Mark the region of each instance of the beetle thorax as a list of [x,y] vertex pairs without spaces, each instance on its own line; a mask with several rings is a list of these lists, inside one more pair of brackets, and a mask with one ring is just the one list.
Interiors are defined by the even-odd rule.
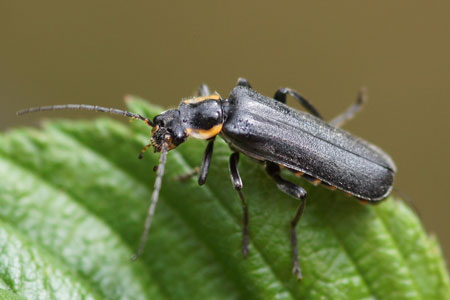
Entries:
[[160,153],[163,143],[167,143],[169,150],[173,149],[185,141],[190,136],[201,139],[209,139],[219,134],[222,129],[223,120],[222,103],[219,95],[213,95],[208,97],[195,98],[182,101],[177,109],[168,110],[155,117],[153,121],[155,127],[153,128],[151,140],[155,151]]
[[[186,134],[195,138],[204,139],[209,139],[219,134],[222,128],[223,121],[222,102],[218,96],[219,95],[212,95],[211,98],[203,97],[205,98],[196,98],[182,101],[179,107],[181,121],[185,129]],[[197,99],[202,99],[199,101],[194,101]]]

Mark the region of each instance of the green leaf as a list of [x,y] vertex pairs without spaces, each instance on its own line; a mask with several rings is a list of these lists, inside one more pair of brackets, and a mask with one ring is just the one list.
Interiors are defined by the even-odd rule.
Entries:
[[26,300],[26,298],[19,296],[8,290],[2,289],[0,289],[0,300]]
[[[32,299],[332,299],[450,299],[450,285],[444,261],[436,240],[428,236],[416,216],[400,201],[392,197],[378,205],[364,205],[338,191],[334,192],[311,185],[288,173],[284,175],[308,189],[308,204],[298,228],[299,257],[305,279],[299,283],[291,273],[291,256],[289,238],[289,223],[299,202],[279,192],[261,166],[242,155],[239,166],[250,211],[250,255],[245,261],[240,252],[242,233],[242,211],[238,197],[231,185],[228,172],[229,147],[219,138],[216,143],[210,172],[206,185],[199,187],[195,178],[182,183],[174,178],[200,165],[206,142],[192,139],[169,153],[160,200],[145,253],[136,263],[129,260],[137,247],[142,230],[155,175],[152,169],[158,162],[158,155],[149,151],[141,161],[137,159],[140,149],[149,142],[150,128],[137,120],[131,126],[109,119],[99,119],[93,122],[54,121],[45,123],[43,130],[17,129],[0,136],[0,290],[0,297],[11,300],[16,295]],[[161,110],[137,99],[131,99],[128,104],[131,111],[152,117]]]

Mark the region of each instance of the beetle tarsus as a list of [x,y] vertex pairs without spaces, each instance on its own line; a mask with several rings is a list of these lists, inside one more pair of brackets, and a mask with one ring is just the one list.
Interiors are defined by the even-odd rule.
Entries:
[[247,258],[249,251],[249,237],[248,226],[249,222],[248,207],[247,203],[241,190],[238,190],[239,197],[240,197],[243,210],[243,227],[242,248],[242,252],[244,259]]
[[294,261],[294,264],[292,272],[293,272],[294,276],[296,276],[299,281],[302,280],[302,275],[301,270],[298,264],[298,261]]
[[362,106],[367,102],[368,95],[367,97],[367,88],[362,86],[358,94],[357,99],[354,104],[347,108],[347,110],[330,121],[329,124],[337,128],[341,127],[344,123],[351,119],[355,117],[356,114],[362,110]]
[[302,280],[302,274],[301,269],[299,265],[298,256],[297,238],[296,235],[296,226],[291,221],[291,237],[292,253],[293,267],[292,271],[295,276],[296,276],[298,280]]

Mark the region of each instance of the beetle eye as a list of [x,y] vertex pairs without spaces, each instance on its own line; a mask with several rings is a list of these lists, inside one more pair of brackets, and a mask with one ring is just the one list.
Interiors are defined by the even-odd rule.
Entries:
[[156,126],[157,125],[161,127],[165,127],[165,126],[164,122],[165,123],[163,118],[160,117],[160,115],[156,116],[155,117],[153,120],[153,122]]

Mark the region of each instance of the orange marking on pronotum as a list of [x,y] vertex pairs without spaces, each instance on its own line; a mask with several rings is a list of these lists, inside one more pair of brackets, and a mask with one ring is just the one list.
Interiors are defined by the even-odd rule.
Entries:
[[222,99],[221,98],[220,95],[216,94],[214,94],[212,95],[200,97],[196,97],[184,100],[183,102],[187,104],[192,103],[196,103],[208,100],[214,100],[218,101]]
[[213,137],[219,134],[222,129],[222,124],[218,124],[206,130],[202,129],[196,129],[188,128],[186,131],[187,135],[191,136],[195,138],[202,139],[208,139]]

